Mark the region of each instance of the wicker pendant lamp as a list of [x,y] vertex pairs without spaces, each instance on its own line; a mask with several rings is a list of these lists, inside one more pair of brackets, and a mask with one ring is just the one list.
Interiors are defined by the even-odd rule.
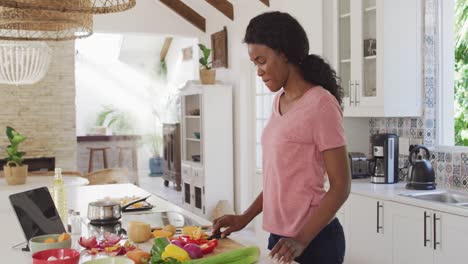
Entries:
[[136,6],[136,0],[0,0],[0,40],[9,40],[0,42],[0,83],[13,84],[32,84],[43,78],[48,69],[51,55],[50,49],[45,42],[30,42],[34,41],[64,41],[87,37],[92,34],[93,14],[100,14],[124,11]]
[[59,41],[72,40],[78,38],[83,38],[92,35],[93,18],[92,14],[69,13],[54,11],[0,7],[0,39],[7,40],[43,41]]
[[80,13],[97,14],[101,14],[124,11],[133,7],[136,5],[136,0],[0,0],[0,6],[15,8],[26,9],[46,10],[53,11],[67,12],[71,13],[75,12]]
[[51,51],[48,45],[44,42],[26,42],[2,41],[0,44],[0,83],[17,85],[24,84],[33,84],[42,79],[47,72],[50,61],[50,55]]

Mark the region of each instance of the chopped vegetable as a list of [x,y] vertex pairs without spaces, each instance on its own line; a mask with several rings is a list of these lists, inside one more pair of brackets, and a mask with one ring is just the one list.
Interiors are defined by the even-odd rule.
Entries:
[[170,244],[169,240],[165,237],[162,237],[154,239],[153,245],[151,251],[151,263],[158,263],[155,261],[157,261],[161,260],[161,256],[164,251],[166,247],[166,246]]
[[91,249],[96,248],[98,247],[98,243],[96,238],[97,237],[93,236],[88,238],[82,237],[80,237],[79,242],[80,246],[81,246],[87,249]]
[[186,244],[186,243],[182,241],[177,239],[173,239],[172,241],[171,239],[171,244],[173,244],[179,247],[183,248]]
[[258,260],[260,253],[259,247],[245,247],[243,248],[237,249],[227,252],[212,256],[186,262],[183,264],[249,264],[254,263]]
[[201,250],[204,255],[212,253],[217,246],[218,244],[218,240],[214,239],[200,245]]
[[142,250],[139,249],[128,252],[127,252],[126,256],[132,260],[133,260],[135,264],[146,264],[150,260],[151,254],[148,252],[143,251],[143,250]]
[[208,240],[200,239],[195,239],[189,236],[180,236],[179,235],[178,240],[180,240],[186,244],[190,243],[193,244],[199,244],[197,245],[203,244],[207,242],[208,242]]
[[172,258],[182,262],[183,261],[190,260],[190,257],[188,253],[183,249],[175,245],[171,244],[167,245],[164,251],[161,256],[161,259]]
[[114,245],[118,243],[122,238],[122,236],[121,235],[113,234],[115,233],[106,232],[105,231],[104,236],[105,241],[106,241],[113,244]]
[[167,231],[172,233],[173,236],[176,232],[176,227],[172,225],[167,225],[163,227],[162,230]]
[[171,232],[162,230],[156,230],[152,232],[154,238],[155,236],[155,238],[162,237],[166,237],[170,239],[171,237],[172,239],[173,234]]
[[186,244],[183,248],[189,255],[191,259],[198,259],[203,257],[203,253],[199,245],[193,244]]

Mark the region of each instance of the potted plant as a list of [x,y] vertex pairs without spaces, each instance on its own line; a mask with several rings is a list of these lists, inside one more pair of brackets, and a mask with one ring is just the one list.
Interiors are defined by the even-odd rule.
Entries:
[[215,69],[214,69],[209,65],[212,65],[212,61],[208,61],[211,54],[211,49],[207,48],[206,46],[202,44],[198,44],[199,47],[202,53],[202,55],[200,59],[199,60],[200,65],[201,63],[200,76],[200,80],[202,84],[213,84],[215,83],[216,73]]
[[6,130],[6,134],[11,144],[7,146],[6,151],[8,156],[6,159],[6,163],[3,167],[6,181],[8,185],[16,185],[25,184],[28,170],[28,166],[23,164],[23,157],[25,154],[25,152],[19,152],[18,149],[19,144],[26,140],[26,137],[17,132],[16,130],[8,126],[7,126]]
[[117,108],[112,105],[103,105],[101,110],[98,114],[96,119],[95,126],[93,129],[93,134],[104,135],[110,135],[115,134],[124,135],[133,134],[133,120],[130,114],[121,110]]
[[149,136],[150,144],[152,153],[152,157],[149,160],[150,173],[149,176],[161,176],[163,173],[163,160],[160,154],[160,152],[162,144],[162,138],[160,134],[154,134]]

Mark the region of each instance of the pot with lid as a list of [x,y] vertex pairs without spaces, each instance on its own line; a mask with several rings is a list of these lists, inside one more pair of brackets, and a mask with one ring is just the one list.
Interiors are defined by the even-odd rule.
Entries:
[[121,206],[119,202],[107,201],[95,201],[97,202],[92,202],[88,204],[88,211],[87,215],[89,220],[91,224],[101,225],[102,224],[114,224],[120,220],[121,216]]

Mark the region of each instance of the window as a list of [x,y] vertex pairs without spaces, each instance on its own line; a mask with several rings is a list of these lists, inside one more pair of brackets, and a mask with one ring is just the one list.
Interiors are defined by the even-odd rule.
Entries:
[[261,140],[263,129],[266,125],[271,115],[272,109],[272,105],[274,98],[275,94],[270,91],[266,86],[261,79],[257,77],[256,80],[256,133],[256,167],[257,171],[262,171],[262,151]]
[[439,134],[438,143],[443,146],[468,146],[468,70],[467,62],[468,44],[467,38],[468,30],[468,0],[452,0],[450,1],[440,1],[441,5],[440,20],[440,46],[439,50],[440,58],[440,79],[438,95],[438,136]]
[[456,0],[455,7],[455,56],[454,54],[455,62],[455,96],[454,101],[455,121],[455,144],[461,146],[468,146],[468,86],[467,88],[468,80],[468,67],[467,63],[468,59],[468,20],[467,22],[468,14],[468,0]]

